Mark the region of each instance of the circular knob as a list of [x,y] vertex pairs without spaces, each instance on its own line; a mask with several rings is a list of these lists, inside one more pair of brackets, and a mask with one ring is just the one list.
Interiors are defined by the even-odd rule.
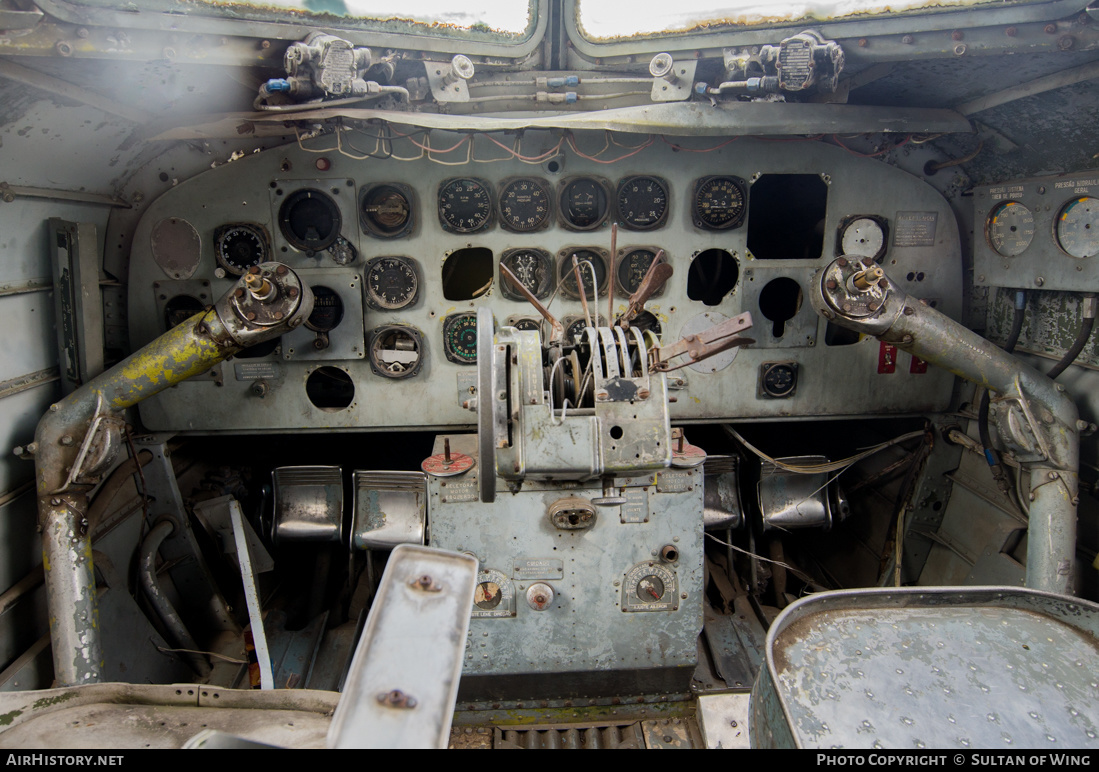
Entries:
[[526,596],[528,604],[534,611],[544,611],[551,605],[554,599],[555,595],[553,588],[549,585],[543,582],[539,582],[531,585],[528,589]]

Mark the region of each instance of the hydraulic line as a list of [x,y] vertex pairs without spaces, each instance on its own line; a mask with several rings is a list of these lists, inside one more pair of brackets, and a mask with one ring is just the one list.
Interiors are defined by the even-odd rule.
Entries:
[[1055,379],[1067,369],[1078,357],[1088,342],[1093,329],[1099,305],[1099,298],[1093,294],[1084,295],[1082,305],[1083,317],[1078,335],[1071,346],[1062,357],[1046,375],[1051,379]]

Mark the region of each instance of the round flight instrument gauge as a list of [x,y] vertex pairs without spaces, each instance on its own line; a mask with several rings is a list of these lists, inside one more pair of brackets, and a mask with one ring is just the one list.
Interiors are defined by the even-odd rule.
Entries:
[[521,331],[530,331],[541,332],[541,324],[540,320],[533,318],[525,317],[523,318],[515,319],[510,326],[512,326]]
[[520,178],[506,183],[501,192],[499,202],[501,224],[509,230],[522,233],[535,231],[548,226],[552,212],[552,194],[546,182],[533,178]]
[[616,200],[619,220],[625,228],[639,231],[655,229],[664,223],[668,210],[668,198],[667,185],[663,180],[649,176],[636,176],[623,179],[618,186]]
[[1033,212],[1023,204],[1011,200],[999,204],[992,210],[986,223],[986,239],[993,250],[1002,256],[1009,257],[1017,256],[1026,250],[1033,240],[1035,233]]
[[476,315],[472,313],[450,315],[444,321],[443,331],[444,345],[444,352],[448,360],[459,364],[470,365],[477,364],[477,324]]
[[[551,255],[543,250],[523,248],[506,251],[501,258],[501,265],[510,270],[526,289],[539,299],[545,299],[552,291],[554,284],[553,260]],[[508,279],[501,277],[500,287],[504,296],[512,300],[527,300],[513,285]]]
[[[577,343],[581,342],[585,331],[589,325],[585,317],[581,316],[577,318],[566,317],[563,323],[565,330],[564,338],[566,343]],[[606,326],[606,321],[604,316],[600,315],[597,320],[593,318],[593,323],[599,326]]]
[[366,268],[366,286],[368,303],[373,307],[385,310],[395,310],[407,307],[415,301],[418,294],[419,274],[415,264],[410,258],[396,256],[377,257],[368,262]]
[[577,249],[575,250],[564,250],[561,254],[558,272],[558,281],[561,291],[567,296],[574,299],[579,299],[576,277],[573,268],[572,255],[576,256],[580,264],[580,273],[586,297],[590,300],[596,296],[596,290],[592,284],[592,272],[584,263],[589,261],[594,271],[598,289],[598,294],[604,294],[607,286],[607,264],[603,255],[591,249]]
[[359,210],[362,227],[366,233],[379,238],[396,238],[407,234],[411,229],[413,221],[412,191],[406,186],[393,183],[378,185],[364,190],[361,196]]
[[761,388],[764,395],[774,398],[783,398],[792,396],[796,389],[797,383],[797,369],[795,363],[764,363],[762,367],[761,382]]
[[1092,257],[1099,253],[1099,199],[1088,196],[1081,196],[1067,203],[1059,212],[1055,224],[1055,234],[1059,247],[1070,256],[1078,258]]
[[698,180],[695,185],[695,193],[692,204],[692,218],[696,227],[714,230],[721,230],[739,227],[743,222],[746,209],[746,187],[744,181],[737,177],[725,176],[710,176]]
[[230,274],[243,275],[252,267],[270,259],[270,246],[265,229],[258,225],[241,223],[221,226],[215,232],[215,254],[218,264]]
[[885,225],[877,217],[854,217],[848,219],[841,225],[840,248],[840,254],[865,256],[877,261],[885,254],[886,234]]
[[515,588],[513,582],[503,573],[495,569],[485,569],[479,573],[475,589],[471,616],[475,618],[510,617],[515,615]]
[[306,188],[296,191],[289,195],[280,208],[279,215],[279,228],[286,240],[293,246],[311,256],[316,252],[322,251],[333,245],[339,236],[342,224],[342,217],[338,206],[329,196],[318,190]]
[[[630,250],[618,258],[616,269],[617,288],[620,295],[627,298],[636,292],[655,258],[656,249],[642,248]],[[664,291],[662,286],[653,296],[659,296]]]
[[316,332],[329,332],[341,323],[344,313],[344,307],[341,297],[332,289],[326,286],[317,285],[311,287],[314,297],[314,306],[312,312],[304,324],[307,328]]
[[469,178],[446,181],[442,184],[438,198],[438,214],[444,229],[455,233],[470,233],[479,231],[488,227],[492,221],[493,210],[491,190],[486,182]]
[[593,178],[578,178],[563,183],[559,197],[559,209],[565,226],[571,229],[582,231],[592,230],[603,224],[607,217],[609,208],[607,187],[600,181]]

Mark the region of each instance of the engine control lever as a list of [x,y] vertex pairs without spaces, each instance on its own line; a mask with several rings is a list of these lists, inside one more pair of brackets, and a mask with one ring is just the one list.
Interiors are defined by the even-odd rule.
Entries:
[[[752,327],[751,313],[743,313],[697,334],[686,336],[674,344],[654,350],[654,359],[651,365],[652,370],[668,372],[699,362],[731,348],[754,343],[754,339],[738,337],[736,334]],[[670,360],[687,353],[689,360],[672,366]]]
[[542,305],[534,295],[514,274],[511,270],[501,263],[500,270],[503,277],[531,303],[534,307],[551,325],[550,344],[560,342],[564,336],[564,329],[562,323],[551,314],[546,307]]
[[660,249],[656,254],[638,289],[631,295],[627,309],[621,317],[621,321],[629,322],[636,318],[643,310],[646,302],[650,298],[664,286],[674,273],[674,269],[670,264],[663,262],[664,250]]

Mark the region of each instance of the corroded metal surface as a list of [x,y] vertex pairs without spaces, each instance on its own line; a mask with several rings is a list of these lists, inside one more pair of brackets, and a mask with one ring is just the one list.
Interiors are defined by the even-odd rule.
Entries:
[[1093,664],[1099,652],[1099,605],[1039,592],[1009,588],[915,588],[898,590],[845,591],[815,595],[790,606],[773,624],[767,639],[767,674],[756,687],[753,732],[758,743],[774,730],[773,748],[786,735],[798,747],[909,748],[1099,748],[1097,683]]

